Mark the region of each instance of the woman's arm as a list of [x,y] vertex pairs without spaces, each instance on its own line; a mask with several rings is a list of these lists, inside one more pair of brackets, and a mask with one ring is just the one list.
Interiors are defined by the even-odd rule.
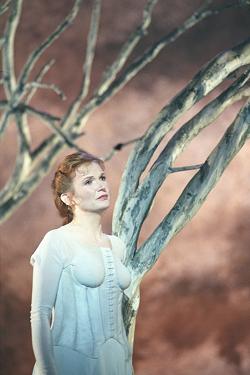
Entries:
[[60,245],[56,242],[52,232],[47,232],[36,250],[31,257],[30,263],[33,265],[33,270],[32,293],[30,317],[32,338],[32,344],[39,375],[58,375],[55,364],[50,326],[51,315],[53,306],[54,306],[60,278],[63,267],[63,258],[62,258]]

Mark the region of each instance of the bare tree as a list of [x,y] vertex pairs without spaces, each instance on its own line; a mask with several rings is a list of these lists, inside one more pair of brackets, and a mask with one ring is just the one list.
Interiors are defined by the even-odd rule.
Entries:
[[[250,136],[250,89],[249,84],[250,66],[250,40],[246,40],[239,45],[218,55],[204,66],[180,93],[175,96],[160,112],[156,118],[141,137],[130,141],[135,144],[124,171],[113,217],[113,232],[121,237],[127,245],[126,263],[132,274],[132,283],[124,295],[123,308],[125,326],[132,348],[133,346],[135,322],[140,298],[139,289],[142,278],[153,266],[161,253],[168,243],[196,213],[228,165]],[[62,148],[69,146],[81,151],[74,141],[84,134],[83,130],[90,114],[119,91],[150,62],[155,59],[163,48],[174,41],[186,31],[206,18],[216,15],[231,7],[249,7],[249,0],[234,1],[215,7],[212,1],[207,1],[180,26],[150,45],[144,52],[129,63],[126,69],[122,70],[135,48],[148,31],[151,22],[152,12],[158,0],[148,0],[143,11],[141,22],[124,43],[116,59],[104,72],[101,81],[94,91],[90,99],[86,100],[90,90],[91,74],[97,40],[101,9],[101,0],[93,0],[92,11],[85,58],[83,64],[80,90],[62,118],[40,110],[29,104],[38,89],[52,90],[63,99],[65,94],[55,85],[50,85],[43,82],[44,77],[55,61],[51,60],[44,65],[34,79],[30,81],[30,76],[37,61],[46,50],[73,22],[81,5],[81,0],[76,0],[69,14],[46,40],[31,53],[17,78],[15,73],[14,42],[22,8],[22,0],[10,0],[0,7],[0,15],[8,11],[9,15],[4,33],[0,40],[3,70],[1,80],[6,98],[0,101],[0,109],[2,113],[0,121],[0,133],[2,137],[9,123],[14,120],[18,131],[19,148],[13,173],[0,193],[0,221],[4,221],[24,202],[50,169]],[[212,152],[202,164],[197,165],[174,168],[173,163],[192,139],[208,126],[228,107],[245,97],[245,103],[236,117]],[[172,208],[147,240],[137,249],[137,242],[141,228],[152,207],[157,192],[170,173],[194,169],[199,169],[189,182]],[[172,130],[178,119],[182,116],[199,101],[224,82],[229,76],[234,81],[219,96],[212,100],[198,113],[177,131],[164,148],[142,181],[140,180],[156,149],[168,132]],[[32,151],[28,115],[36,117],[52,130],[52,134],[44,140]],[[102,159],[107,160],[127,143],[116,145],[108,156]]]

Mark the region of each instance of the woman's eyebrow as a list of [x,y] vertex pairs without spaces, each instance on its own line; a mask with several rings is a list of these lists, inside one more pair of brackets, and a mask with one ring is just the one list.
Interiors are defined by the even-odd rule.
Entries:
[[[91,177],[95,177],[91,175],[86,175],[88,176],[84,176],[83,179],[84,179]],[[99,176],[105,175],[105,174],[103,171]]]

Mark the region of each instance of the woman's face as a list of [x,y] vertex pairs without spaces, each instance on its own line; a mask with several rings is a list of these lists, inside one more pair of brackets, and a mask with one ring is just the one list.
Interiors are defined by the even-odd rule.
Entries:
[[[108,208],[110,203],[110,195],[105,173],[102,169],[97,162],[92,161],[91,163],[80,165],[75,171],[75,175],[72,182],[73,186],[73,209],[77,210],[94,212],[98,212],[104,210]],[[99,197],[104,196],[101,198]]]

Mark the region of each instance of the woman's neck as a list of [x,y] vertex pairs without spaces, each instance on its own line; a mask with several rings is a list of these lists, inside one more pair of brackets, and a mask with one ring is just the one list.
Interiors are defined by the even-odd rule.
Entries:
[[69,229],[80,235],[83,235],[88,238],[91,239],[98,241],[102,240],[103,236],[102,226],[100,222],[94,222],[96,223],[83,221],[80,222],[76,220],[73,219],[70,223],[66,225]]

